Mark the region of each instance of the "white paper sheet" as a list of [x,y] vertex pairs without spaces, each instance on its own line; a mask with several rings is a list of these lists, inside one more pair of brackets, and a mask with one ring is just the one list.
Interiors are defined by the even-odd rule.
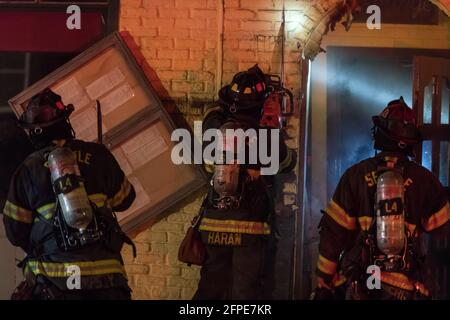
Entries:
[[[76,138],[82,140],[91,142],[96,140],[98,136],[97,127],[97,114],[96,109],[92,108],[88,108],[84,110],[70,118],[72,126],[76,133]],[[102,126],[103,134],[108,130],[103,123]]]
[[106,93],[111,90],[125,79],[124,75],[118,67],[116,67],[111,71],[96,80],[87,86],[86,90],[89,96],[93,100],[95,100]]
[[76,111],[77,110],[81,109],[91,102],[85,91],[74,77],[72,77],[67,80],[61,83],[57,86],[51,89],[61,96],[64,104],[73,104]]
[[126,176],[130,175],[132,172],[132,168],[128,161],[127,160],[121,148],[120,147],[113,150],[112,153]]
[[125,153],[132,153],[136,151],[140,148],[145,144],[149,143],[154,140],[156,140],[160,138],[162,138],[160,134],[156,125],[151,125],[136,135],[130,140],[122,144],[122,147]]
[[104,114],[108,114],[134,97],[134,93],[132,89],[128,83],[122,85],[110,93],[100,100],[103,115]]
[[133,168],[136,169],[144,165],[164,152],[168,149],[168,146],[159,132],[155,124],[140,133],[134,137],[129,141],[125,142],[121,147],[128,160]]

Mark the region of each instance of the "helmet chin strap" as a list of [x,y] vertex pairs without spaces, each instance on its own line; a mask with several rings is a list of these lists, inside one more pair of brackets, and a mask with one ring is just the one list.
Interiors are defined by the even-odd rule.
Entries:
[[402,141],[398,142],[395,141],[386,136],[384,132],[378,128],[374,126],[372,137],[374,141],[374,149],[382,151],[395,152],[399,152],[407,154],[409,156],[414,157],[413,150],[408,150],[411,146]]
[[[74,138],[75,136],[73,128],[67,118],[64,121],[58,122],[51,126],[46,127],[42,128],[38,127],[30,129],[29,134],[30,139],[35,148],[36,149],[40,149],[50,144],[56,140],[69,140]],[[39,130],[36,133],[36,129],[41,129]]]
[[66,120],[69,126],[71,131],[72,137],[74,139],[76,138],[76,134],[75,130],[74,130],[69,118],[66,119]]

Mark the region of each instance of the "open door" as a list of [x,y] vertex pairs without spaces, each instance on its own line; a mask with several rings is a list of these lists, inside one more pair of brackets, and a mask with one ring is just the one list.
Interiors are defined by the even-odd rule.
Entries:
[[[437,58],[422,56],[415,56],[413,65],[414,71],[413,104],[417,117],[419,127],[423,135],[424,141],[416,150],[417,160],[424,166],[433,172],[440,180],[443,185],[449,190],[450,178],[450,111],[450,59]],[[437,285],[435,296],[438,299],[450,299],[450,265],[448,264],[439,266],[434,273],[436,275]],[[448,260],[448,258],[441,259],[450,255],[450,240],[448,239],[430,241],[428,249],[430,254],[439,261]]]

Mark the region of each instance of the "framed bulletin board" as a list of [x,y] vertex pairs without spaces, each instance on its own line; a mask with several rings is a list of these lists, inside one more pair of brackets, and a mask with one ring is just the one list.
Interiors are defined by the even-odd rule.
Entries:
[[73,103],[75,110],[70,119],[78,140],[97,141],[97,119],[96,100],[100,102],[102,112],[103,134],[103,141],[110,150],[135,188],[137,196],[132,206],[125,212],[116,214],[125,232],[133,233],[157,221],[163,211],[204,185],[205,178],[201,169],[193,165],[176,165],[170,160],[173,143],[170,138],[172,131],[176,128],[150,84],[118,33],[114,33],[96,44],[72,60],[8,101],[17,118],[23,113],[31,97],[48,87],[60,95],[65,104]]
[[201,187],[204,182],[203,175],[198,170],[192,170],[192,166],[186,165],[175,165],[171,159],[172,143],[170,139],[171,131],[171,121],[165,112],[144,110],[131,122],[122,126],[125,132],[118,132],[112,136],[108,137],[108,146],[135,189],[137,196],[131,208],[124,212],[117,214],[118,219],[124,230],[135,230],[155,217],[154,212],[160,212]]

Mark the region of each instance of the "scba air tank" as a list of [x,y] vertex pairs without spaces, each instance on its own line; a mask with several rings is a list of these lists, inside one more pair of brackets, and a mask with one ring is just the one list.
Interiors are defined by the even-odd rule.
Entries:
[[93,218],[93,211],[85,188],[82,180],[75,153],[69,148],[64,147],[53,150],[48,157],[48,163],[51,174],[51,179],[55,193],[57,196],[64,219],[67,225],[80,231],[85,230],[91,222]]

